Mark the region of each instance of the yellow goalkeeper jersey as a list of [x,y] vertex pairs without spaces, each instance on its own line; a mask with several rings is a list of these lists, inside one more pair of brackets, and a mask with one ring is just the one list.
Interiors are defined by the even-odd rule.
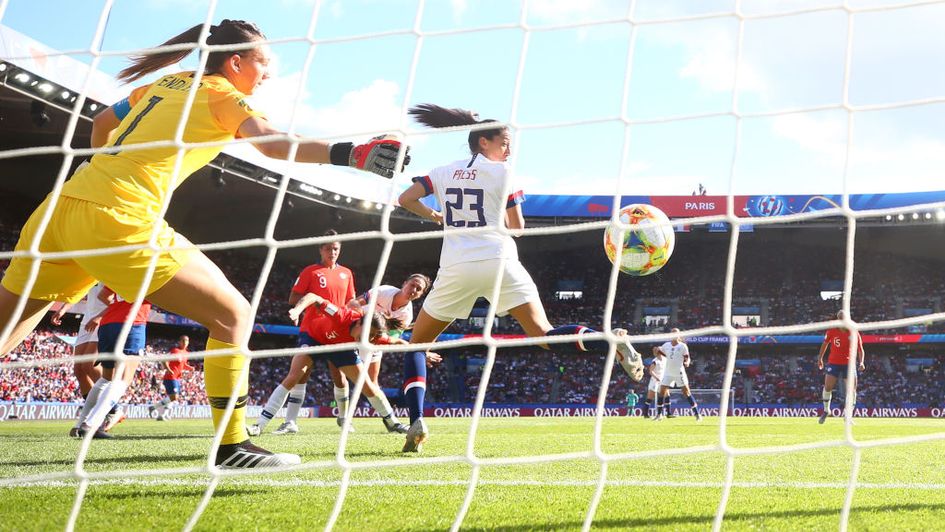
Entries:
[[[64,186],[62,195],[116,208],[131,215],[152,218],[157,215],[167,194],[175,189],[183,180],[217,156],[223,148],[223,144],[214,146],[190,148],[183,151],[179,172],[174,172],[179,150],[173,146],[122,150],[113,154],[100,153],[93,156],[89,165],[75,174]],[[151,84],[137,88],[125,99],[112,106],[121,121],[107,146],[120,147],[152,142],[173,140],[183,115],[188,94],[194,79],[194,72],[182,72],[166,76]],[[204,75],[197,90],[183,135],[184,143],[218,142],[233,140],[239,127],[247,118],[264,116],[251,109],[245,101],[245,95],[237,90],[224,76]]]

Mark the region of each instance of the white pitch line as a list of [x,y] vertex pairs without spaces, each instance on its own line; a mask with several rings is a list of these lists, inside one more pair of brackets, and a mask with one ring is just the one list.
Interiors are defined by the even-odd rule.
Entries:
[[[243,477],[239,479],[233,478],[225,481],[227,485],[270,487],[277,488],[309,487],[314,488],[338,488],[341,481],[330,481],[295,479],[284,480]],[[101,479],[88,481],[90,485],[170,486],[205,487],[210,479]],[[723,482],[619,480],[608,480],[605,486],[612,487],[661,487],[684,488],[723,488]],[[485,486],[524,487],[597,487],[598,480],[574,481],[499,480],[480,480],[478,485]],[[731,487],[756,489],[763,488],[813,489],[847,489],[847,482],[734,482]],[[413,486],[421,487],[454,486],[468,486],[468,480],[429,480],[390,480],[350,481],[349,486],[362,487]],[[857,483],[857,489],[885,489],[945,490],[945,483]],[[76,486],[77,481],[32,481],[18,484],[14,483],[0,486],[0,490],[4,489],[39,486],[57,488],[71,488]]]

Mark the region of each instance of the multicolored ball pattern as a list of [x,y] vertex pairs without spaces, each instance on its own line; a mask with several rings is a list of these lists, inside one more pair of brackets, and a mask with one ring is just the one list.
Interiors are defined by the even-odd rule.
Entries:
[[[623,233],[623,244],[619,264],[620,271],[633,276],[645,276],[657,271],[667,263],[672,254],[675,244],[675,234],[668,217],[659,209],[651,205],[641,204],[632,204],[620,208],[619,219],[622,223],[638,226]],[[620,231],[613,227],[608,227],[604,234],[604,247],[606,255],[612,263],[616,262],[618,242]]]

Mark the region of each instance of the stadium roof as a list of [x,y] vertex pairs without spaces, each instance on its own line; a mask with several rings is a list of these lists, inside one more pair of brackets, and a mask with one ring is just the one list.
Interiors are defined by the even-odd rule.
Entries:
[[[71,145],[76,148],[88,147],[89,119],[103,103],[118,100],[125,92],[113,78],[100,72],[90,72],[87,65],[67,55],[59,54],[26,36],[0,25],[0,57],[16,61],[0,62],[0,145],[5,149],[60,145],[78,89],[88,85],[88,96]],[[195,243],[261,237],[275,198],[274,188],[279,181],[276,162],[265,158],[248,145],[227,147],[218,159],[184,183],[177,194],[167,217],[177,226],[185,229]],[[359,196],[293,179],[288,190],[311,201],[288,197],[276,227],[277,239],[312,237],[333,226],[348,232],[377,230],[378,217],[363,215],[379,213],[377,202],[361,201]],[[555,223],[609,216],[613,200],[606,196],[530,195],[524,207],[533,222]],[[61,166],[61,155],[2,158],[5,189],[39,200],[50,190]],[[769,216],[829,208],[842,202],[839,196],[735,196],[735,213],[745,216]],[[625,196],[622,203],[639,202],[659,205],[673,217],[718,215],[726,212],[725,196]],[[945,193],[862,195],[851,197],[852,208],[898,207],[945,200]],[[936,222],[938,212],[930,210],[904,214],[902,221]],[[425,229],[413,219],[392,220],[392,231],[413,231]],[[367,257],[375,256],[381,245],[379,241],[359,247]],[[212,201],[225,190],[226,202]],[[354,250],[348,249],[345,256],[354,261]],[[900,221],[894,214],[886,219],[894,224]],[[836,220],[825,220],[825,225],[837,226]],[[566,238],[556,245],[567,247]],[[408,250],[415,245],[397,246]],[[334,179],[333,184],[346,182]]]

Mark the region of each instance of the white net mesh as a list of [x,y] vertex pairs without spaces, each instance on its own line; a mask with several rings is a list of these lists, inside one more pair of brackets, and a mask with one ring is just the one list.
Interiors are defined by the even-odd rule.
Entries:
[[[428,38],[462,33],[517,29],[521,35],[521,51],[515,78],[509,126],[515,133],[515,145],[523,131],[613,122],[624,129],[619,173],[613,180],[615,195],[612,212],[618,212],[622,183],[627,180],[632,126],[683,121],[717,116],[735,119],[735,140],[730,160],[727,214],[687,219],[688,223],[728,222],[731,230],[720,325],[683,332],[687,335],[723,334],[731,340],[721,389],[731,389],[739,336],[785,334],[843,326],[857,331],[898,327],[945,319],[942,313],[864,324],[849,319],[793,326],[738,329],[732,327],[732,290],[740,230],[745,221],[734,209],[734,191],[745,119],[836,110],[846,114],[846,143],[842,203],[838,208],[772,218],[751,219],[753,225],[772,224],[841,216],[846,220],[847,248],[842,310],[849,316],[857,219],[913,211],[916,207],[854,211],[850,206],[848,177],[855,118],[864,113],[945,102],[945,96],[925,97],[883,104],[851,105],[849,94],[855,25],[858,16],[883,11],[893,12],[941,2],[921,1],[896,4],[856,5],[852,2],[806,8],[791,8],[765,14],[746,14],[737,0],[734,9],[682,17],[638,18],[632,0],[621,17],[537,26],[529,22],[529,3],[524,1],[516,23],[468,29],[429,31],[422,29],[426,3],[419,0],[412,28],[358,36],[315,39],[315,29],[322,19],[323,3],[315,1],[306,35],[295,38],[272,40],[271,44],[296,42],[309,47],[295,94],[302,94],[315,53],[319,45],[399,35],[413,37],[415,44],[401,107],[399,135],[410,141],[406,109],[415,102],[413,96],[420,55]],[[633,119],[628,114],[635,45],[639,30],[646,26],[726,18],[738,22],[732,87],[740,87],[744,28],[753,22],[808,14],[823,11],[842,13],[847,21],[842,94],[838,102],[771,111],[743,112],[738,91],[733,91],[728,110]],[[593,446],[585,450],[563,454],[540,454],[503,458],[483,458],[477,455],[477,432],[497,349],[509,347],[573,341],[574,337],[537,338],[512,340],[495,338],[491,330],[495,309],[491,307],[482,339],[453,340],[436,346],[447,347],[478,345],[488,348],[464,455],[424,458],[350,461],[346,453],[348,433],[343,430],[334,461],[306,462],[292,470],[341,468],[340,488],[325,529],[333,529],[343,508],[354,470],[458,462],[471,466],[465,497],[451,528],[459,530],[475,497],[482,467],[591,459],[599,462],[600,474],[582,527],[589,530],[606,486],[621,484],[608,481],[608,466],[614,462],[718,451],[726,457],[724,479],[703,484],[723,489],[712,529],[720,530],[733,486],[753,486],[733,481],[737,457],[798,452],[845,445],[854,452],[839,523],[840,530],[846,530],[864,448],[945,439],[945,433],[859,441],[848,423],[844,439],[792,445],[742,448],[730,444],[727,417],[721,416],[718,440],[714,445],[680,446],[655,451],[612,453],[603,451],[605,401],[614,361],[613,336],[610,327],[619,270],[611,269],[603,323],[606,331],[595,336],[611,341],[597,402]],[[587,30],[614,24],[627,26],[630,35],[619,115],[540,123],[524,122],[518,118],[530,42],[535,35],[577,27]],[[251,303],[255,314],[278,250],[339,240],[343,242],[382,238],[384,245],[371,287],[379,286],[396,242],[442,238],[439,232],[394,234],[389,227],[398,180],[388,186],[388,196],[377,231],[277,241],[275,228],[290,181],[284,177],[279,187],[263,237],[198,245],[201,250],[235,249],[262,245],[269,249]],[[103,151],[70,147],[95,72],[104,57],[148,53],[158,49],[102,51],[101,46],[113,1],[106,1],[89,47],[60,53],[91,57],[91,67],[75,103],[61,145],[0,151],[0,159],[59,153],[64,158],[51,195],[52,203],[28,252],[0,252],[0,258],[27,257],[31,259],[69,258],[109,252],[97,250],[42,254],[38,245],[74,159]],[[0,479],[0,487],[77,480],[79,484],[67,529],[73,530],[91,480],[112,481],[194,473],[205,474],[212,480],[184,529],[193,529],[211,500],[222,476],[241,474],[217,470],[211,461],[223,432],[218,429],[205,467],[151,470],[89,472],[84,468],[91,438],[84,439],[72,472]],[[184,141],[184,125],[199,83],[195,83],[172,141],[130,146],[122,149],[141,149],[160,145],[177,147],[179,154],[195,146]],[[524,229],[526,237],[603,229],[614,221],[596,222]],[[297,148],[297,113],[293,113],[286,133],[267,140],[287,139],[293,143],[292,155]],[[217,1],[210,1],[200,40],[204,41],[216,18]],[[59,364],[55,359],[0,364],[3,369]],[[260,350],[251,353],[253,357],[290,356],[301,350]],[[392,132],[364,130],[346,132],[337,138]],[[720,413],[729,410],[730,394],[721,394]],[[665,340],[665,334],[633,338],[641,342]],[[40,261],[34,259],[27,293],[34,282]],[[117,345],[122,345],[130,330],[130,319],[122,330]],[[306,348],[305,353],[321,353],[338,347]],[[0,340],[12,333],[13,321],[0,332]],[[136,306],[146,297],[146,281],[139,291]],[[202,43],[200,50],[235,49],[239,47],[212,47]],[[148,248],[158,252],[156,229]],[[236,398],[235,392],[228,405],[227,416],[232,412]],[[248,331],[239,348],[248,352]],[[27,299],[21,299],[15,313],[23,312]],[[166,213],[172,194],[167,195],[161,215]],[[145,360],[169,360],[168,356],[153,356]],[[942,202],[923,206],[934,209],[945,206]],[[358,396],[364,382],[357,382],[354,394]],[[197,71],[198,80],[206,59],[205,54]],[[389,351],[408,351],[416,348],[394,347]],[[148,276],[152,275],[157,257],[155,253]],[[1,2],[0,21],[8,3]],[[248,474],[272,475],[272,470]],[[6,60],[15,64],[19,58],[9,56]],[[225,355],[207,352],[195,356]],[[296,110],[302,98],[295,97]]]

